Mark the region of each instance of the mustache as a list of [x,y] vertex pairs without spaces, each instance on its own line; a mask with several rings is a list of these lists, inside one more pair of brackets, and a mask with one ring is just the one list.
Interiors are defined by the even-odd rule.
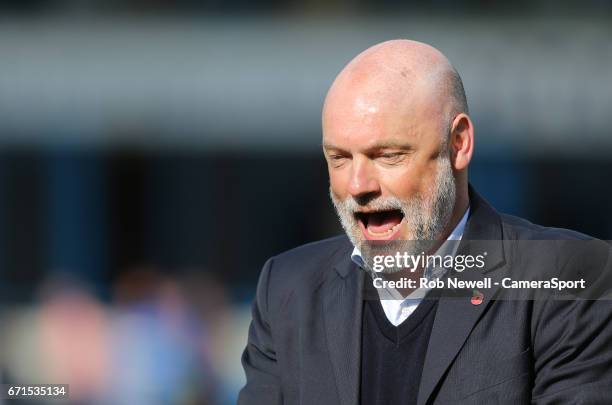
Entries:
[[378,197],[370,199],[366,202],[357,199],[353,197],[348,197],[343,200],[337,199],[330,187],[330,196],[336,207],[341,208],[345,213],[355,214],[366,211],[400,210],[405,215],[405,204],[399,198],[391,196],[389,197]]

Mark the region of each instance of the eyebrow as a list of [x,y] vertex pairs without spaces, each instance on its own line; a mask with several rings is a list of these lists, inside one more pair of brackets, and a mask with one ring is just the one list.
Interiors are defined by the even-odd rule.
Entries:
[[[405,150],[409,151],[415,149],[411,144],[393,141],[384,141],[373,145],[367,148],[366,151],[373,151],[383,149],[398,149]],[[335,150],[344,151],[344,148],[331,144],[327,143],[323,143],[323,148],[326,150]]]
[[368,150],[385,149],[395,149],[410,150],[414,149],[413,145],[409,143],[406,143],[394,141],[383,141],[385,142],[378,143],[367,149],[370,149]]
[[342,148],[340,148],[332,144],[327,143],[323,143],[323,149],[328,150],[332,149],[333,150],[342,150]]

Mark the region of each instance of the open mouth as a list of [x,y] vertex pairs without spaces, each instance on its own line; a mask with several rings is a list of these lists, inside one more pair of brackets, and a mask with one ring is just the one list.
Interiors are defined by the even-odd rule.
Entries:
[[393,209],[391,210],[384,210],[372,212],[358,212],[354,214],[360,226],[367,240],[380,239],[384,240],[393,238],[398,232],[401,224],[404,218],[404,215],[400,209]]

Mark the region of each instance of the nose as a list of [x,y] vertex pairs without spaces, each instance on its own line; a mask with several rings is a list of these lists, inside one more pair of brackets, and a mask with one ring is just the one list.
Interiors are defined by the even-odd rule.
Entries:
[[354,159],[352,163],[348,191],[355,200],[372,197],[380,194],[380,185],[376,177],[375,169],[371,167],[371,162]]

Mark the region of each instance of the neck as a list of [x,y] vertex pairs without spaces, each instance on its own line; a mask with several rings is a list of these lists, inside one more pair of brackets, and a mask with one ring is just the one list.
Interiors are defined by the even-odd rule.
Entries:
[[469,197],[467,187],[462,187],[457,189],[457,196],[451,217],[443,232],[439,238],[440,244],[444,242],[455,228],[461,220],[466,211],[469,206]]

